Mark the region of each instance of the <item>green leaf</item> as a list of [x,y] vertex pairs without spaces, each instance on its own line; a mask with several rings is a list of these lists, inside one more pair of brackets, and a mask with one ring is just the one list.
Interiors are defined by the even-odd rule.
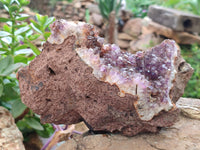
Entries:
[[27,64],[28,60],[29,59],[25,56],[21,54],[17,55],[14,57],[14,63],[21,63],[19,62],[26,64]]
[[10,51],[8,49],[4,48],[0,48],[0,51],[4,51],[5,52]]
[[12,27],[16,28],[19,28],[27,26],[27,23],[24,23],[19,25],[15,25]]
[[[29,48],[24,48],[26,49],[21,49],[17,51],[15,51],[15,55],[23,54],[27,56],[32,55],[33,55],[33,51]],[[34,54],[34,56],[35,56],[35,55]]]
[[11,114],[12,114],[14,118],[16,118],[22,114],[25,110],[27,107],[22,103],[20,99],[15,100],[12,104]]
[[108,8],[106,4],[104,4],[106,3],[100,0],[99,3],[99,8],[101,13],[104,18],[108,19],[109,13],[108,12]]
[[4,37],[12,35],[8,32],[4,31],[0,31],[0,38],[3,37]]
[[0,17],[0,22],[6,22],[11,20],[8,18],[4,18]]
[[7,67],[4,71],[0,73],[0,76],[8,76],[9,75],[21,67],[23,65],[20,63],[15,63],[17,64],[12,64]]
[[43,126],[39,123],[41,122],[39,122],[34,118],[26,118],[26,123],[31,127],[34,129],[39,130],[44,130]]
[[30,15],[24,14],[20,14],[20,16],[17,16],[16,19],[18,21],[22,21],[26,20],[29,16]]
[[7,5],[3,5],[4,9],[8,12],[9,12],[9,8],[6,6],[9,6],[9,4]]
[[26,32],[26,37],[28,37],[33,35],[33,29],[32,31],[31,29]]
[[12,32],[12,28],[10,26],[6,25],[3,26],[4,31],[11,33]]
[[0,84],[0,98],[2,96],[3,92],[3,86],[4,85]]
[[26,43],[29,45],[33,52],[37,55],[39,55],[41,52],[35,45],[30,42]]
[[5,99],[10,100],[15,100],[19,98],[20,98],[20,97],[19,93],[15,90],[15,87],[16,85],[12,83],[6,83],[8,84],[4,84],[4,90],[3,88],[4,97]]
[[9,44],[9,46],[12,42],[12,38],[7,36],[0,39],[5,43]]
[[14,64],[14,60],[13,60],[12,56],[8,56],[0,60],[0,76],[6,76],[17,70],[20,66],[21,68],[21,64],[20,63]]
[[29,130],[29,132],[33,130],[27,125],[27,124],[25,119],[24,119],[17,121],[17,123],[16,124],[19,129],[19,130],[23,132],[23,131],[27,132],[26,131],[28,132]]
[[19,29],[15,31],[15,35],[18,35],[23,33],[29,30],[31,28],[28,26],[24,26],[26,27],[19,28]]
[[116,15],[117,15],[121,6],[121,1],[123,0],[120,0],[115,9]]
[[21,5],[18,0],[14,0],[17,4],[18,5],[20,6]]
[[108,8],[112,11],[114,7],[115,3],[113,2],[116,0],[111,0],[110,2],[110,6]]
[[23,6],[27,6],[30,2],[30,0],[18,0],[19,3]]
[[9,48],[8,44],[4,42],[0,39],[0,43],[2,46],[2,48],[9,49]]
[[28,61],[32,61],[35,57],[35,55],[31,55],[28,57]]
[[29,46],[26,44],[22,44],[24,45],[21,45],[15,48],[14,50],[17,51],[23,49],[25,49]]
[[31,41],[35,40],[41,35],[39,34],[35,34],[30,36],[27,38]]
[[9,11],[10,13],[15,11],[19,10],[19,7],[16,5],[13,5],[9,6]]
[[11,0],[0,0],[0,2],[1,2],[5,5],[9,5],[10,1]]
[[49,18],[47,17],[48,18],[44,24],[44,26],[43,24],[44,28],[46,28],[52,23],[56,20],[54,19],[56,18],[52,17]]
[[51,34],[51,32],[45,32],[44,35],[46,41]]
[[12,56],[8,56],[0,60],[0,73],[11,64],[14,62]]
[[12,3],[16,0],[8,0],[11,2],[8,4],[12,5]]
[[0,55],[5,54],[7,52],[3,51],[0,51]]
[[85,19],[88,24],[90,20],[90,14],[89,9],[86,9],[85,14]]
[[31,21],[31,24],[30,24],[33,29],[37,32],[41,34],[42,34],[42,33],[40,25],[33,20],[29,20]]
[[39,25],[43,27],[48,18],[48,16],[46,14],[45,16],[38,14],[36,14],[37,22],[38,20]]
[[51,124],[45,124],[41,126],[45,127],[44,128],[44,130],[42,131],[36,131],[38,135],[44,138],[48,138],[49,137],[53,134],[54,130]]

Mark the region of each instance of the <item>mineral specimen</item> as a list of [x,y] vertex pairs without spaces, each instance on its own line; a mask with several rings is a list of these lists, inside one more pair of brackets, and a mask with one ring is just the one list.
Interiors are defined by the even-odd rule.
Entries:
[[41,115],[41,122],[61,123],[70,124],[84,120],[92,130],[115,131],[119,131],[129,136],[146,131],[156,132],[158,127],[165,127],[173,124],[176,119],[178,111],[176,107],[173,103],[182,95],[186,84],[194,70],[184,61],[180,55],[180,50],[174,41],[170,40],[166,40],[158,46],[144,52],[139,52],[133,54],[123,51],[117,46],[113,44],[104,44],[104,39],[99,37],[93,26],[82,22],[68,22],[64,20],[58,20],[51,25],[51,30],[52,34],[48,41],[44,46],[44,50],[36,59],[31,62],[29,66],[22,69],[18,72],[18,78],[20,83],[21,97],[23,102],[35,112]]

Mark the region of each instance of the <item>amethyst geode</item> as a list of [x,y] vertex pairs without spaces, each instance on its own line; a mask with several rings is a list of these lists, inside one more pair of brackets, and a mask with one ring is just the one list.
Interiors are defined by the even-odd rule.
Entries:
[[68,22],[64,20],[60,20],[55,22],[51,25],[52,35],[44,45],[44,50],[38,57],[31,62],[29,66],[22,69],[18,72],[22,101],[36,113],[41,114],[41,122],[69,124],[76,123],[83,120],[89,125],[91,129],[96,131],[100,130],[109,131],[119,131],[126,135],[133,135],[145,131],[156,132],[158,127],[164,127],[172,125],[177,118],[178,110],[174,104],[183,93],[186,84],[194,70],[181,58],[179,48],[173,40],[166,40],[159,45],[147,51],[133,54],[123,51],[117,46],[113,44],[104,44],[104,39],[99,37],[93,26],[82,22]]

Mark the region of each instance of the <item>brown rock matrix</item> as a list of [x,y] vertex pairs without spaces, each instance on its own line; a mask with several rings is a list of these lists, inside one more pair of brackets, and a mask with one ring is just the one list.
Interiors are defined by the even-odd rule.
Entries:
[[68,22],[64,20],[58,20],[51,25],[52,35],[45,44],[42,53],[33,60],[29,66],[21,69],[18,73],[18,77],[20,84],[21,95],[22,101],[36,113],[40,115],[42,123],[71,124],[84,120],[92,130],[99,131],[120,132],[127,136],[131,136],[141,132],[157,132],[159,127],[167,127],[173,124],[177,118],[178,110],[174,104],[183,93],[186,84],[193,72],[193,69],[183,59],[180,55],[179,47],[171,40],[166,40],[158,46],[144,52],[138,52],[134,54],[122,51],[115,44],[103,44],[103,39],[99,37],[93,26],[82,22]]

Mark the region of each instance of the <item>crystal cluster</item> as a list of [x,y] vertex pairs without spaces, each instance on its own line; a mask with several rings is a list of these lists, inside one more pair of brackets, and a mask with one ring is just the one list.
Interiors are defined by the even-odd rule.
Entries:
[[173,86],[172,84],[176,74],[176,71],[174,67],[174,62],[177,56],[177,48],[174,41],[168,40],[164,41],[158,48],[158,46],[144,52],[139,51],[135,54],[133,54],[120,50],[120,48],[114,44],[104,44],[103,38],[99,37],[93,26],[82,22],[68,22],[64,20],[60,20],[53,23],[51,27],[52,31],[52,34],[48,41],[53,44],[61,44],[67,37],[72,36],[76,36],[75,50],[81,59],[88,65],[93,69],[93,73],[96,78],[101,81],[110,83],[111,85],[115,84],[119,89],[119,96],[123,97],[126,93],[138,96],[138,100],[133,103],[141,120],[150,120],[156,115],[163,110],[168,111],[174,107],[169,96],[170,90]]

